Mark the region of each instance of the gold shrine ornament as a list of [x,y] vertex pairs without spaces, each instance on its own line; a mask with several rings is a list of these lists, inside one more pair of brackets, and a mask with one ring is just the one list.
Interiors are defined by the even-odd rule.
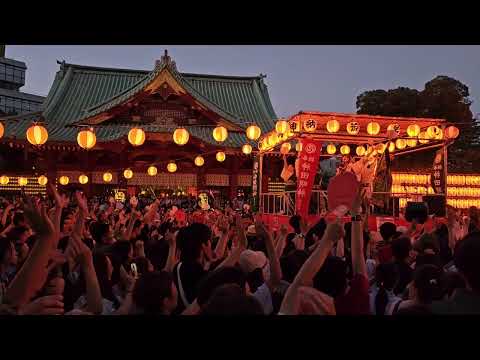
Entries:
[[130,169],[126,169],[125,171],[124,169],[123,176],[127,179],[131,179],[133,176],[133,171]]
[[214,129],[212,134],[214,139],[218,142],[223,142],[227,139],[228,135],[228,132],[226,128],[222,126],[219,126]]
[[87,184],[89,180],[88,176],[84,174],[80,175],[78,179],[80,184]]
[[242,152],[246,155],[247,155],[251,154],[252,150],[253,150],[251,145],[249,144],[244,144],[242,147]]
[[94,147],[96,143],[96,136],[92,129],[86,129],[88,130],[83,130],[78,133],[77,138],[77,142],[80,147],[85,149],[88,150]]
[[45,127],[41,125],[35,124],[33,125],[27,129],[26,136],[29,143],[33,145],[38,146],[45,144],[45,143],[48,139],[48,132]]
[[367,124],[367,133],[370,135],[378,135],[380,131],[381,128],[379,123],[375,122],[371,122]]
[[179,128],[175,130],[173,134],[173,139],[176,144],[181,146],[186,144],[189,140],[189,135],[188,131],[184,128]]
[[46,176],[42,175],[38,177],[38,184],[42,186],[45,186],[48,182],[48,178]]
[[289,129],[288,122],[284,120],[278,120],[276,123],[275,128],[278,133],[282,134],[286,133]]
[[68,185],[69,181],[69,177],[67,176],[61,176],[59,179],[59,183],[64,186],[67,185]]
[[250,125],[246,130],[246,134],[247,138],[253,141],[256,141],[261,135],[261,129],[256,125]]
[[113,175],[109,172],[105,172],[103,175],[103,181],[107,183],[111,182],[113,178]]
[[157,167],[156,167],[152,165],[147,168],[147,174],[150,176],[156,176],[158,172],[158,171]]
[[140,146],[144,144],[146,137],[144,130],[140,128],[133,128],[129,131],[128,136],[128,140],[131,145],[136,146]]
[[199,167],[203,166],[205,162],[204,158],[203,157],[199,155],[200,156],[197,156],[194,160],[194,164]]

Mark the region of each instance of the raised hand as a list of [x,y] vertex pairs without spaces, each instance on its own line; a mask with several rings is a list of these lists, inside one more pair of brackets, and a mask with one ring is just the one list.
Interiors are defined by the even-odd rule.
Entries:
[[71,264],[80,264],[83,268],[91,264],[93,260],[92,259],[92,253],[90,249],[83,242],[77,235],[72,233],[72,237],[70,238],[69,243],[65,252],[67,258]]
[[80,191],[76,191],[75,194],[76,199],[80,210],[85,214],[88,214],[88,208],[87,199],[85,195],[81,192]]
[[280,228],[280,235],[286,237],[288,234],[288,230],[286,225],[282,224]]
[[23,204],[23,210],[26,217],[33,229],[37,234],[46,236],[51,235],[55,233],[55,229],[53,224],[47,214],[45,206],[39,203],[35,204],[33,203],[31,198],[26,197]]
[[48,296],[41,297],[21,307],[18,312],[19,315],[63,315],[64,311],[63,295],[50,295]]
[[128,274],[123,265],[121,265],[120,268],[120,279],[122,282],[127,292],[129,292],[133,291],[135,284],[136,281],[134,277]]
[[57,208],[64,208],[68,205],[69,201],[68,197],[65,196],[65,194],[60,195],[57,190],[53,183],[49,182],[48,186],[54,196],[55,202],[55,204]]
[[336,243],[339,239],[344,237],[345,235],[344,229],[343,225],[340,224],[338,220],[336,222],[327,224],[327,226],[323,238],[333,242],[334,243]]

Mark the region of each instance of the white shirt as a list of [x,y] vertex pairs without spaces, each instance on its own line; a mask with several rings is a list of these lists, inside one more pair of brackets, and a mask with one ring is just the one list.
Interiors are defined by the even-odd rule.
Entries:
[[269,288],[266,283],[263,283],[252,295],[259,301],[263,308],[266,315],[270,315],[273,311],[273,307],[272,296]]
[[[392,290],[387,290],[388,302],[385,311],[385,315],[392,315],[393,309],[395,305],[398,301],[402,300],[401,298],[395,295],[394,295]],[[377,285],[371,285],[369,293],[370,311],[372,315],[376,315],[375,304],[375,299],[379,289],[378,289]]]
[[[115,310],[114,305],[113,307],[113,302],[104,298],[102,300],[102,311],[101,315],[108,315],[114,312]],[[74,304],[74,309],[78,309],[80,310],[84,309],[87,305],[87,300],[85,295],[81,295]]]

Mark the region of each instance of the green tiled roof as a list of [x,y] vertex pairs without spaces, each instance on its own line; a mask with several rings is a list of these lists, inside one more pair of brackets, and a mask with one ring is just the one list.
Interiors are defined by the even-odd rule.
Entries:
[[[57,73],[48,95],[43,105],[42,116],[48,130],[50,141],[75,142],[78,129],[68,126],[101,112],[124,101],[147,85],[163,67],[162,62],[152,71],[129,70],[94,67],[61,63],[60,69]],[[262,76],[248,77],[240,77],[181,73],[171,72],[186,90],[201,103],[225,119],[245,128],[247,122],[254,122],[260,126],[263,132],[271,130],[276,117]],[[13,137],[25,139],[26,129],[30,126],[33,114],[26,114],[22,116],[7,118],[5,122],[5,138]],[[96,127],[97,142],[114,140],[126,135],[130,128],[110,125]],[[211,134],[212,129],[192,126],[188,128],[190,134],[212,144],[216,143]],[[230,132],[224,146],[237,147],[243,145],[247,140],[244,134]],[[147,131],[160,132],[173,130],[154,125],[148,125],[143,127]]]

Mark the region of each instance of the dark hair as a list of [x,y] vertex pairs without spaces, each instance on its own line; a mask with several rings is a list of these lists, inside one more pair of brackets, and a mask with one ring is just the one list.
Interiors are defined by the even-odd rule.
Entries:
[[409,238],[407,237],[400,237],[393,240],[391,245],[392,253],[393,257],[398,261],[403,261],[407,259],[412,248],[411,242]]
[[434,265],[423,265],[416,269],[414,273],[414,278],[413,282],[417,293],[418,299],[422,304],[427,305],[431,304],[435,300],[441,300],[445,293],[444,274],[442,269]]
[[118,308],[120,305],[116,297],[113,293],[112,284],[111,280],[108,279],[108,264],[107,255],[100,253],[93,253],[93,263],[98,281],[101,293],[103,298],[107,299],[113,302],[115,307]]
[[201,306],[208,302],[215,290],[219,287],[226,284],[236,284],[244,289],[246,282],[246,276],[240,268],[234,267],[222,267],[210,273],[201,280],[198,286],[198,290],[197,303]]
[[454,263],[456,267],[465,278],[468,284],[475,291],[480,291],[480,232],[477,231],[469,234],[462,240],[458,242],[454,254]]
[[432,234],[424,234],[415,242],[414,247],[415,250],[421,253],[425,252],[425,250],[429,249],[434,251],[436,255],[438,252],[439,254],[440,248],[436,235]]
[[25,223],[26,220],[23,212],[16,212],[13,217],[13,222],[14,226],[18,226],[22,223]]
[[457,272],[446,272],[445,275],[445,291],[446,295],[450,297],[456,289],[463,289],[467,286],[466,285],[464,278]]
[[25,226],[16,226],[10,230],[6,235],[6,237],[7,237],[14,241],[15,243],[18,242],[20,236],[27,231],[28,231],[28,228]]
[[181,261],[187,262],[188,261],[193,262],[197,260],[201,254],[202,250],[202,245],[206,244],[211,239],[212,233],[210,229],[207,225],[198,223],[194,223],[186,227],[180,229],[177,236],[177,243],[179,248],[181,252]]
[[163,300],[172,296],[172,289],[173,279],[171,273],[164,271],[156,271],[143,274],[136,282],[133,292],[133,299],[135,306],[139,307],[146,314],[162,314],[163,310]]
[[108,234],[109,230],[109,224],[97,222],[95,222],[91,224],[90,228],[90,232],[92,236],[96,243],[101,244],[103,243],[103,240],[104,236]]
[[327,224],[324,218],[321,218],[307,233],[305,237],[305,247],[307,248],[313,245],[314,243],[313,235],[315,234],[318,238],[322,238],[326,229]]
[[280,263],[284,280],[290,283],[292,283],[295,277],[300,269],[304,263],[308,259],[308,255],[305,251],[299,250],[294,250],[286,256],[280,259]]
[[398,280],[398,275],[396,266],[392,263],[384,263],[378,265],[376,269],[375,280],[378,290],[375,299],[375,315],[385,315],[385,311],[389,300],[388,291],[392,291],[395,285]]
[[395,224],[390,222],[384,222],[380,227],[379,232],[385,242],[389,241],[396,233],[397,232]]
[[223,316],[227,315],[265,315],[263,308],[256,298],[250,295],[245,295],[245,290],[236,284],[228,284],[220,287],[215,290],[210,299],[201,311],[200,315],[219,315]]
[[313,280],[313,287],[318,290],[334,298],[344,293],[347,286],[347,279],[346,275],[347,271],[347,266],[344,260],[335,256],[330,256],[326,258],[319,272],[315,276]]
[[433,265],[439,267],[443,266],[442,265],[442,261],[440,255],[436,254],[435,254],[422,253],[418,255],[417,256],[415,260],[415,268],[422,267],[420,266],[427,265]]
[[289,225],[293,228],[295,232],[299,232],[300,230],[300,225],[301,217],[298,215],[294,215],[290,217],[289,221]]
[[[132,244],[128,241],[116,241],[110,248],[108,252],[113,266],[112,281],[113,284],[117,284],[120,280],[120,266],[125,266],[129,265],[129,253],[132,248]],[[126,266],[125,270],[129,272],[129,270]]]

